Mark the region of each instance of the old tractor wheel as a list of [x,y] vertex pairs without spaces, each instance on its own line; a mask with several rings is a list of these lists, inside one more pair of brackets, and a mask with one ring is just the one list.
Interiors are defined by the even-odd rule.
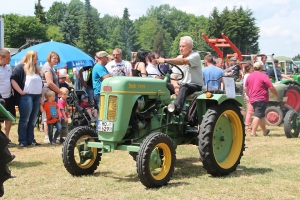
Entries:
[[271,106],[267,108],[265,112],[265,120],[267,125],[274,126],[279,126],[281,124],[284,117],[283,112],[281,109],[275,106]]
[[93,142],[98,141],[98,137],[94,130],[88,127],[77,127],[70,132],[67,137],[64,143],[62,150],[62,159],[65,167],[68,172],[73,175],[76,176],[91,174],[96,170],[100,162],[101,158],[101,153],[99,153],[100,149],[95,148],[85,147],[85,141],[88,137],[88,140]]
[[226,102],[217,106],[213,106],[209,108],[203,118],[202,122],[200,126],[199,143],[200,160],[202,161],[204,167],[208,173],[214,176],[221,176],[226,175],[236,170],[236,168],[239,163],[245,149],[245,128],[240,110],[237,106],[228,102]]
[[297,112],[293,110],[291,110],[287,112],[284,119],[284,131],[287,138],[297,138],[299,135],[299,131],[298,116]]
[[173,143],[171,139],[168,135],[161,133],[154,133],[145,138],[141,145],[140,149],[137,156],[137,161],[136,163],[138,176],[142,184],[148,188],[160,187],[167,184],[169,182],[172,175],[174,171],[174,167],[176,158],[175,148]]
[[291,82],[288,86],[286,93],[286,97],[288,97],[287,102],[286,100],[286,104],[290,105],[295,111],[300,111],[300,100],[299,102],[300,96],[300,87],[297,85],[292,83]]

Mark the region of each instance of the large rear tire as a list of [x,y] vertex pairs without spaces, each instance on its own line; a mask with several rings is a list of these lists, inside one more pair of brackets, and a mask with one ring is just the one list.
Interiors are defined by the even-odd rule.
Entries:
[[300,110],[300,100],[299,102],[300,96],[300,87],[297,85],[293,83],[289,83],[288,86],[286,93],[286,97],[288,97],[288,98],[285,104],[287,104],[293,108],[294,110],[299,112]]
[[284,131],[287,138],[297,138],[299,135],[299,130],[298,117],[298,113],[293,110],[291,110],[287,112],[284,119]]
[[172,175],[174,171],[174,167],[176,158],[175,148],[173,143],[171,139],[168,135],[161,133],[154,133],[145,138],[141,145],[140,149],[136,158],[137,159],[136,163],[138,176],[142,184],[148,188],[160,187],[167,184],[169,182]]
[[202,122],[200,126],[199,143],[200,160],[203,162],[203,166],[207,171],[210,174],[214,176],[221,176],[226,175],[236,170],[236,168],[239,163],[245,149],[245,126],[243,122],[243,118],[238,107],[230,102],[226,102],[219,105],[210,107],[207,111],[203,118]]
[[[100,149],[87,147],[89,148],[85,149],[84,148],[85,139],[89,137],[89,141],[94,142],[98,141],[98,137],[94,130],[89,127],[76,127],[69,133],[64,143],[62,150],[62,159],[65,167],[68,172],[73,175],[76,176],[91,174],[96,170],[101,160],[101,156]],[[80,153],[85,152],[84,155]]]
[[265,120],[267,125],[274,126],[278,126],[282,123],[284,116],[283,111],[279,108],[275,106],[270,106],[269,108],[268,106],[265,112]]

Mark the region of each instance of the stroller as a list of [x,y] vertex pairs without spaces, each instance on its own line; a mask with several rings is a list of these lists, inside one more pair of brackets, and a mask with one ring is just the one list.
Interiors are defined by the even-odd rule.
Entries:
[[70,111],[71,121],[72,119],[71,127],[69,127],[69,130],[79,126],[88,126],[96,130],[96,122],[93,122],[84,108],[83,108],[78,104],[80,104],[80,100],[82,95],[87,95],[87,93],[83,90],[74,90],[70,92],[68,100],[68,103]]

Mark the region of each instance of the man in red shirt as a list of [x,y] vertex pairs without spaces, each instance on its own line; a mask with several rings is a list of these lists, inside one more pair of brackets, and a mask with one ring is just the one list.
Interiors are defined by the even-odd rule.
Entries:
[[266,129],[265,122],[265,114],[267,102],[269,101],[269,94],[268,89],[277,97],[278,101],[280,100],[277,92],[270,80],[268,76],[266,74],[262,73],[263,67],[261,62],[257,62],[253,64],[254,70],[254,72],[249,75],[245,83],[244,89],[246,93],[249,98],[249,100],[252,105],[254,109],[254,118],[252,122],[252,131],[251,136],[257,136],[256,131],[258,127],[259,124],[261,128],[264,136],[268,135],[270,131]]

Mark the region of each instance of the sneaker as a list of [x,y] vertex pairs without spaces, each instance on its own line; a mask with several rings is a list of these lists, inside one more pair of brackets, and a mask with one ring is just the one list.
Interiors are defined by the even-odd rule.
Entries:
[[16,146],[16,144],[10,141],[9,142],[7,145],[8,147],[12,147]]
[[63,144],[65,140],[66,139],[60,138],[59,141],[59,143]]
[[50,137],[46,136],[44,138],[44,143],[50,143],[49,138]]
[[57,138],[53,138],[52,144],[56,144],[59,143],[59,139]]
[[27,144],[20,143],[19,146],[22,147],[27,147]]
[[42,144],[40,144],[35,141],[31,143],[31,146],[40,146]]

